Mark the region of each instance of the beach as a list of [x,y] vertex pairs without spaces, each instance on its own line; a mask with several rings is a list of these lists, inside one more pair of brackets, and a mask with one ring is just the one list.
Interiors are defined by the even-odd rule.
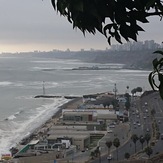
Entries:
[[47,133],[52,126],[56,124],[57,124],[57,123],[59,119],[62,114],[62,109],[75,109],[79,107],[82,103],[83,102],[82,97],[78,97],[74,99],[73,99],[62,105],[58,107],[58,111],[53,115],[52,115],[50,119],[48,120],[42,125],[36,129],[32,131],[32,132],[29,136],[24,138],[20,143],[20,144],[24,145],[28,143],[33,140],[37,139],[41,139],[45,137],[47,134]]

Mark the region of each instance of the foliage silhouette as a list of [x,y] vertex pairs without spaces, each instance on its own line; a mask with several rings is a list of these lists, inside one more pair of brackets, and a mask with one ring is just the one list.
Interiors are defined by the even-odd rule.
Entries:
[[161,21],[163,14],[163,2],[160,0],[127,0],[123,1],[119,0],[78,0],[79,1],[73,0],[72,1],[66,0],[50,0],[55,10],[61,14],[61,15],[66,17],[69,22],[73,24],[73,28],[77,28],[81,30],[85,36],[86,31],[87,32],[94,34],[98,31],[107,38],[109,44],[111,44],[111,38],[115,38],[116,42],[122,43],[122,38],[127,41],[130,39],[137,41],[137,36],[139,31],[144,31],[139,22],[143,23],[148,23],[147,18],[153,16],[159,16]]

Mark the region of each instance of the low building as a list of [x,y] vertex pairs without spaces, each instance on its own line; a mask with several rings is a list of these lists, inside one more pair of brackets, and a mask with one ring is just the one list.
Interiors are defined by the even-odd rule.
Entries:
[[84,122],[88,121],[87,122],[91,121],[95,121],[97,119],[93,118],[95,117],[94,113],[95,115],[95,111],[83,110],[75,109],[77,110],[70,110],[64,109],[62,112],[62,117],[63,121],[72,121],[76,122],[81,121],[86,121]]
[[85,133],[86,134],[79,134],[71,132],[71,133],[65,135],[65,133],[63,134],[64,133],[60,134],[62,133],[55,135],[57,134],[50,134],[47,138],[49,144],[54,144],[56,143],[58,139],[66,138],[67,139],[71,139],[72,143],[72,144],[76,146],[78,150],[85,150],[90,144],[90,135]]
[[89,109],[77,110],[79,109],[75,110],[65,110],[67,109],[63,110],[62,115],[63,122],[69,121],[70,123],[70,121],[74,122],[74,124],[78,122],[80,123],[85,122],[89,123],[92,122],[99,122],[103,121],[105,122],[111,120],[117,120],[117,116],[114,110],[98,109]]

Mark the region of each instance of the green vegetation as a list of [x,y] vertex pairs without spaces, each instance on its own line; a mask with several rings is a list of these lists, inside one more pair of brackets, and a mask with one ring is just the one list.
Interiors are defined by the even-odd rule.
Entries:
[[130,158],[130,155],[127,151],[124,156],[127,160]]
[[[162,72],[163,66],[163,58],[161,57],[160,59],[156,58],[153,60],[153,70],[149,75],[149,82],[153,90],[159,90],[160,95],[163,100],[163,76]],[[163,51],[156,51],[153,53],[156,53],[162,55],[163,55]]]
[[90,155],[91,155],[91,159],[94,159],[95,155],[95,152],[93,150]]
[[142,134],[139,138],[139,140],[142,146],[142,151],[143,149],[143,145],[145,141],[145,139],[143,135]]
[[130,101],[130,97],[129,93],[125,93],[124,95],[126,98],[126,103],[125,104],[126,110],[129,110],[130,108],[130,104],[131,106]]
[[145,1],[137,0],[127,0],[123,1],[119,0],[109,0],[111,1],[103,0],[97,0],[85,1],[81,0],[75,1],[76,0],[71,1],[65,0],[51,0],[53,6],[55,10],[61,14],[61,15],[66,17],[69,22],[73,24],[73,28],[77,28],[81,30],[85,36],[86,31],[95,35],[97,30],[98,31],[107,38],[109,45],[111,42],[111,38],[115,38],[116,42],[122,43],[122,38],[127,41],[130,39],[137,41],[137,36],[139,31],[144,31],[140,25],[140,23],[148,23],[147,18],[153,16],[163,17],[163,2],[160,0],[143,0]]
[[146,153],[149,157],[150,159],[150,156],[153,152],[152,148],[148,146],[148,147],[145,148],[145,151]]
[[[101,33],[104,37],[105,36],[109,44],[111,44],[111,38],[114,38],[117,42],[121,43],[125,40],[128,41],[132,40],[137,41],[137,36],[140,31],[144,31],[140,24],[143,23],[149,23],[147,18],[155,16],[160,17],[160,20],[162,20],[163,14],[163,1],[159,0],[127,0],[123,1],[119,0],[97,0],[85,1],[81,0],[75,1],[76,0],[71,1],[67,0],[50,0],[55,10],[61,14],[61,15],[66,17],[69,22],[73,24],[73,28],[77,28],[81,30],[84,35],[88,32],[95,35],[97,31]],[[149,75],[149,81],[151,86],[153,90],[159,89],[160,95],[163,100],[163,74],[161,73],[163,64],[163,58],[159,59],[155,58],[153,61],[153,71]],[[155,79],[156,75],[159,81],[159,84],[156,84]],[[157,51],[154,53],[158,53],[163,55],[163,51]]]
[[136,87],[138,88],[133,88],[135,89],[131,90],[132,95],[134,95],[138,92],[142,93],[140,92],[142,92],[142,88],[140,87]]
[[131,137],[132,140],[135,145],[135,154],[136,152],[136,143],[138,140],[139,139],[137,135],[135,134],[134,133]]
[[116,137],[113,141],[113,145],[116,147],[117,155],[117,161],[118,159],[118,148],[120,145],[120,140],[117,138]]
[[108,155],[110,155],[110,149],[113,143],[111,142],[113,141],[108,141],[105,143],[108,148]]
[[151,135],[148,133],[146,133],[144,137],[147,143],[147,147],[149,143],[150,138],[151,140]]

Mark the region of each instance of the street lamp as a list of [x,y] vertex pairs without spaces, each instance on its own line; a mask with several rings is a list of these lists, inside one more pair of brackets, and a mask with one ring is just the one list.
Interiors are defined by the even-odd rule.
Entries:
[[115,98],[116,100],[116,95],[118,91],[116,85],[116,84],[115,82],[113,91],[115,94]]

